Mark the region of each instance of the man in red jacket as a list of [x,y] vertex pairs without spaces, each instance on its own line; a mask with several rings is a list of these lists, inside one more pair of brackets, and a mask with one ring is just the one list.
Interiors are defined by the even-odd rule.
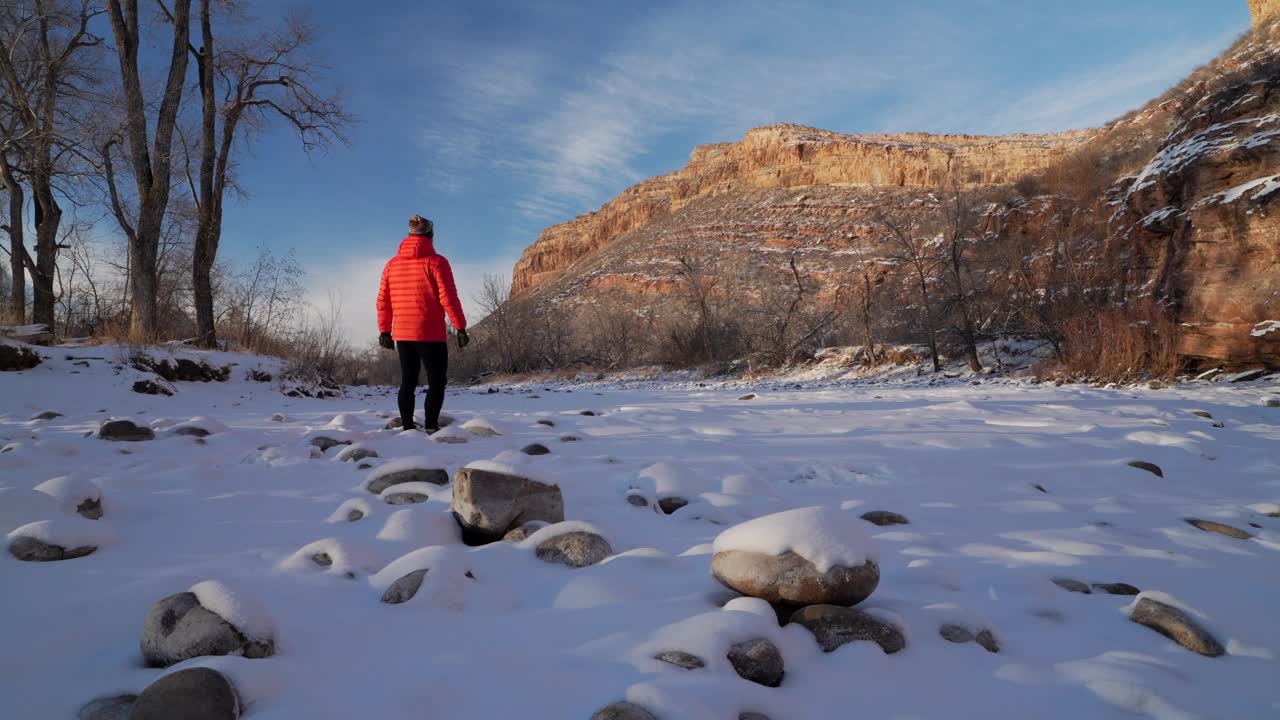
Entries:
[[382,274],[377,301],[379,344],[385,349],[398,349],[402,373],[398,397],[399,410],[404,430],[415,429],[413,408],[420,367],[426,366],[428,386],[425,402],[424,429],[429,433],[439,430],[439,416],[444,398],[448,361],[447,336],[444,320],[446,313],[457,333],[457,342],[461,349],[469,343],[464,313],[458,297],[450,265],[446,258],[436,253],[433,246],[433,223],[415,214],[409,221],[409,235],[401,242],[398,253],[387,264]]

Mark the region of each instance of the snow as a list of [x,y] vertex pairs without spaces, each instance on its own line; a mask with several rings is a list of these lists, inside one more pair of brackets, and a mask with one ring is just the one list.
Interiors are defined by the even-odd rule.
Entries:
[[1250,332],[1251,337],[1265,337],[1274,332],[1280,332],[1280,320],[1268,320],[1257,323]]
[[79,505],[86,500],[101,500],[102,496],[100,488],[88,479],[72,476],[61,476],[41,483],[33,488],[37,492],[43,493],[57,502],[64,512],[74,513]]
[[[902,366],[877,375],[826,360],[776,378],[724,381],[689,373],[592,380],[539,380],[486,388],[451,387],[445,407],[458,418],[484,418],[508,434],[450,446],[422,433],[384,430],[382,414],[395,411],[395,388],[348,388],[342,398],[285,398],[278,384],[247,381],[247,368],[277,366],[253,355],[182,351],[215,367],[236,363],[229,382],[175,383],[175,397],[138,396],[112,367],[122,347],[87,352],[111,359],[76,368],[57,348],[35,369],[0,378],[0,466],[0,533],[25,527],[69,545],[94,539],[100,550],[78,560],[41,563],[0,559],[0,616],[9,619],[0,653],[4,717],[72,717],[90,699],[140,690],[163,675],[188,667],[213,667],[233,678],[249,717],[265,720],[306,717],[449,718],[498,717],[585,718],[607,703],[630,698],[662,718],[723,720],[751,710],[780,720],[834,717],[974,718],[998,715],[1044,718],[1269,717],[1276,711],[1280,626],[1274,622],[1280,553],[1280,412],[1261,403],[1280,386],[1275,375],[1246,383],[1192,381],[1162,389],[1040,384],[988,375],[947,379]],[[901,625],[909,645],[894,656],[861,641],[824,654],[803,627],[778,627],[772,609],[751,598],[733,599],[708,571],[718,538],[737,536],[748,546],[839,556],[878,551],[882,581],[860,608]],[[466,466],[495,468],[560,486],[567,520],[540,533],[590,528],[607,538],[616,553],[605,562],[576,570],[538,560],[526,542],[465,547],[449,511],[450,488],[431,486],[424,504],[389,506],[362,486],[367,477],[413,466],[455,471]],[[274,638],[280,653],[270,659],[198,658],[165,670],[144,668],[137,653],[142,622],[156,600],[197,587],[203,601]],[[1125,617],[1133,597],[1069,593],[1050,582],[1060,576],[1088,583],[1125,582],[1194,610],[1228,650],[1224,658],[1203,658]],[[728,646],[757,636],[773,641],[785,658],[786,676],[779,689],[745,683],[726,664]],[[375,471],[312,457],[306,441],[316,433],[350,440],[380,453]],[[101,521],[82,519],[36,486],[66,476],[43,489],[99,487],[108,512]],[[162,430],[152,442],[110,443],[85,435],[112,414]],[[937,628],[948,621],[994,632],[1003,646],[999,654],[941,639]],[[399,606],[379,602],[386,585],[421,566],[431,568],[417,597]],[[629,489],[655,499],[661,486],[691,502],[672,516],[628,504]],[[1250,531],[1255,538],[1241,541],[1190,527],[1184,517],[1211,519]],[[652,659],[661,650],[696,652],[708,666],[691,672]],[[909,516],[910,525],[876,528],[857,517],[870,509]],[[166,431],[186,422],[218,429],[204,446]],[[1164,479],[1124,465],[1135,458],[1162,466]],[[535,441],[553,453],[532,459],[517,451]],[[33,424],[31,415],[50,408],[65,416]],[[856,527],[874,544],[850,540]]]
[[89,546],[101,548],[111,544],[117,540],[117,535],[112,526],[103,520],[88,520],[75,515],[68,515],[32,522],[16,528],[8,533],[6,545],[19,537],[27,537],[68,549]]
[[597,526],[591,523],[579,521],[566,521],[555,523],[541,527],[518,544],[522,548],[535,548],[544,542],[558,536],[576,532],[584,532],[598,535],[608,540],[607,535]]
[[239,589],[234,589],[221,580],[206,580],[192,586],[189,591],[196,595],[200,605],[221,617],[235,627],[249,639],[264,641],[273,638],[275,634],[275,626],[269,612],[259,599]]
[[867,528],[871,527],[857,515],[846,511],[819,506],[815,506],[776,513],[739,524],[719,534],[712,545],[715,553],[735,551],[762,553],[775,556],[791,551],[813,564],[821,574],[836,566],[851,568],[860,567],[869,561],[879,562],[879,551]]

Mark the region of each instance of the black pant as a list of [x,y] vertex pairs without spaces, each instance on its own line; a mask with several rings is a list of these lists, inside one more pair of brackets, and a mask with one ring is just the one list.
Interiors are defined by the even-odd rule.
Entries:
[[407,429],[414,427],[413,409],[420,368],[426,366],[428,387],[424,407],[424,426],[429,429],[439,428],[439,416],[444,400],[448,362],[448,346],[446,342],[396,341],[401,367],[401,383],[398,395],[399,409],[403,427]]

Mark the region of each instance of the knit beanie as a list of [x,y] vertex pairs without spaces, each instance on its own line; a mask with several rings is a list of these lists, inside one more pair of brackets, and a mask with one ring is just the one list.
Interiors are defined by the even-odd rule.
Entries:
[[425,236],[433,234],[433,223],[428,219],[424,218],[416,214],[409,219],[409,233],[412,235],[418,235]]

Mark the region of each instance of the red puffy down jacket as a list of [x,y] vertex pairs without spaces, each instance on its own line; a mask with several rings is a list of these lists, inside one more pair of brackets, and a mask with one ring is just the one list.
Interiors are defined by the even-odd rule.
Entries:
[[466,320],[457,293],[450,265],[446,258],[436,253],[431,239],[424,236],[410,235],[403,240],[396,255],[387,264],[382,274],[377,301],[378,332],[391,334],[396,341],[433,341],[442,342],[447,340],[444,319],[447,314],[455,329],[466,329]]

